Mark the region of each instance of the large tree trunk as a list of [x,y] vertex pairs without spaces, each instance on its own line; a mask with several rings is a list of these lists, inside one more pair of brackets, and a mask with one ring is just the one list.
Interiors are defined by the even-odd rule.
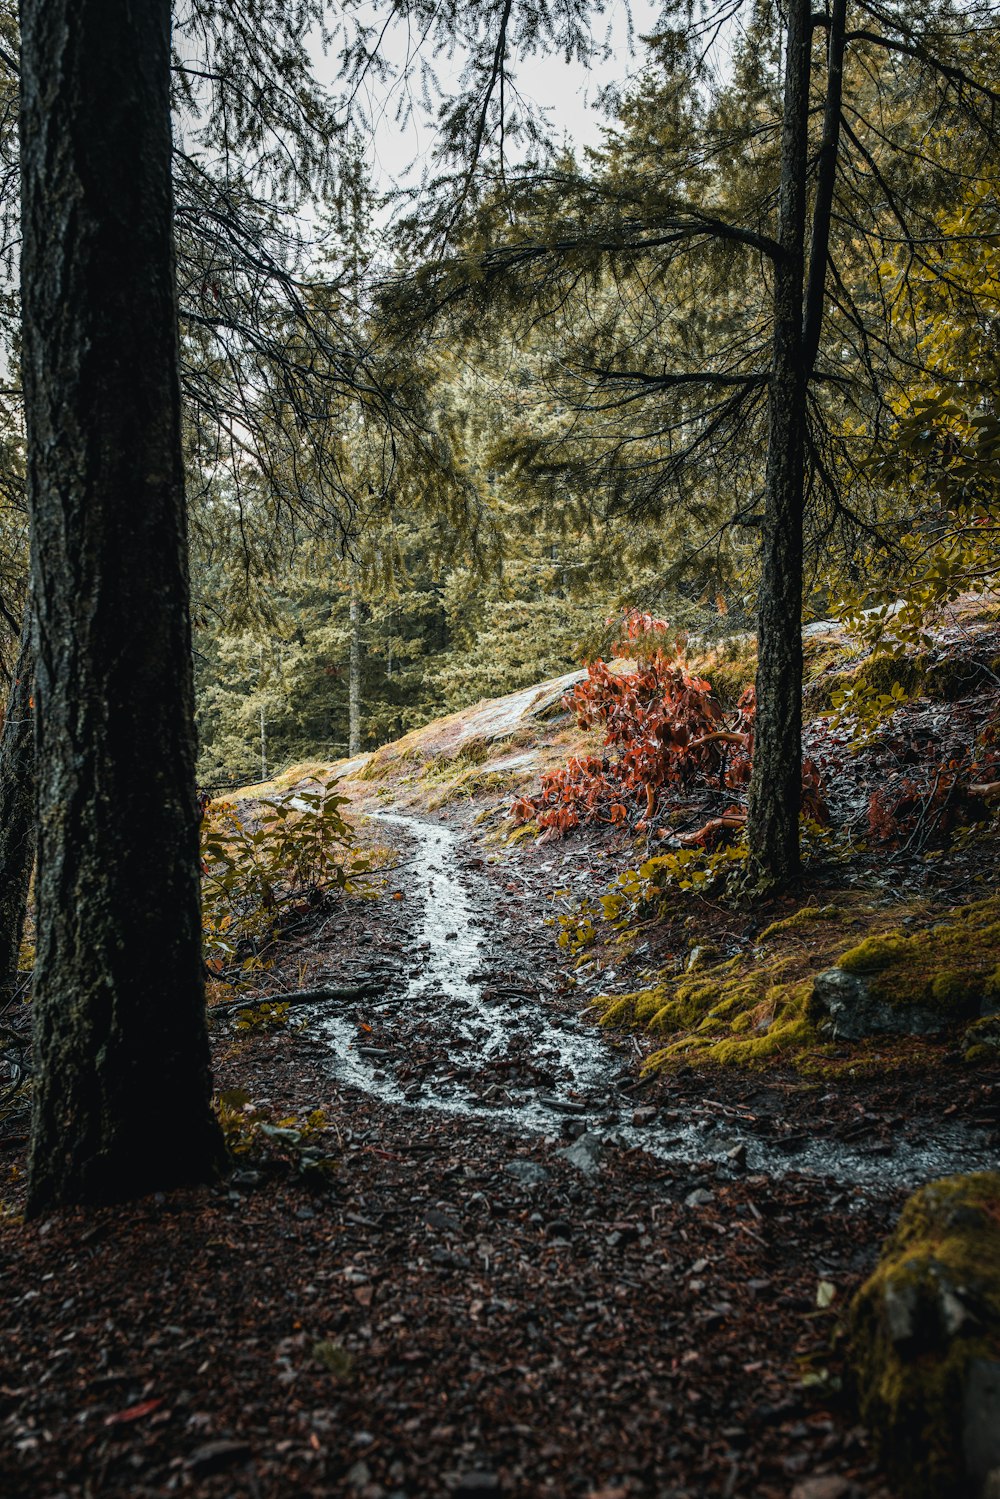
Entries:
[[39,812],[33,1125],[29,1170],[29,1212],[65,1203],[112,1200],[213,1177],[224,1163],[221,1136],[212,1113],[200,942],[195,749],[171,216],[169,80],[170,0],[22,0],[23,365],[32,523]]
[[361,623],[362,604],[359,594],[356,568],[352,568],[352,577],[350,587],[349,622],[349,731],[348,754],[353,757],[361,752],[361,722],[362,700],[361,672],[362,658]]
[[759,888],[777,888],[792,882],[799,870],[799,813],[801,794],[802,595],[804,464],[807,376],[803,356],[804,255],[811,35],[810,0],[791,0],[788,7],[778,233],[781,252],[775,263],[773,351],[769,391],[769,430],[762,537],[763,568],[758,618],[757,714],[748,824],[751,882]]
[[32,704],[34,691],[31,648],[30,606],[26,611],[19,652],[0,739],[0,1006],[6,1003],[15,989],[19,951],[22,937],[35,850],[35,752]]

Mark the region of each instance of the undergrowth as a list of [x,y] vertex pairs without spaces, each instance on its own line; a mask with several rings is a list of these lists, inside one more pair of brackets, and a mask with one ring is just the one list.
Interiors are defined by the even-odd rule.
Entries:
[[[755,707],[754,688],[747,685],[728,711],[710,682],[692,671],[678,642],[670,654],[659,644],[670,629],[665,621],[633,611],[623,617],[623,638],[615,645],[615,654],[635,659],[636,669],[624,676],[602,659],[587,664],[587,680],[577,684],[563,700],[581,729],[602,728],[604,753],[570,757],[565,766],[543,774],[539,793],[517,798],[510,811],[515,825],[534,824],[545,833],[560,835],[585,824],[598,823],[665,836],[661,821],[682,788],[701,787],[733,796],[735,802],[696,833],[684,835],[678,841],[706,847],[727,839],[746,822],[741,799],[751,777]],[[803,761],[802,807],[809,819],[822,824],[828,818],[816,765]]]
[[348,801],[331,786],[297,790],[295,796],[240,804],[227,800],[205,803],[202,826],[202,920],[204,957],[211,972],[230,978],[245,974],[260,966],[260,950],[290,917],[306,914],[332,893],[350,893],[365,877],[376,873],[376,858],[358,848],[356,834],[340,810]]

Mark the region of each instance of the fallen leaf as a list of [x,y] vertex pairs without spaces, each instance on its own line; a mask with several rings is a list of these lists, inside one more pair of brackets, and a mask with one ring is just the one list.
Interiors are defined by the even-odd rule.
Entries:
[[163,1398],[153,1398],[138,1403],[121,1411],[109,1415],[104,1418],[104,1425],[109,1427],[129,1423],[143,1418],[158,1409],[163,1403]]

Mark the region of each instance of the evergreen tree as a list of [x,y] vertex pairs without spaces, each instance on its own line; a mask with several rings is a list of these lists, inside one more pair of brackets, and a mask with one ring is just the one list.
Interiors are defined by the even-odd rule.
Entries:
[[[946,3],[909,8],[836,0],[820,13],[798,0],[782,15],[767,3],[753,7],[732,80],[718,84],[699,63],[709,33],[736,9],[712,6],[697,20],[673,5],[654,44],[663,78],[629,100],[625,129],[583,172],[570,159],[499,180],[464,223],[466,254],[431,261],[424,271],[398,281],[387,301],[403,321],[452,314],[495,340],[499,326],[534,327],[545,317],[563,334],[551,377],[565,416],[560,428],[511,445],[509,463],[535,480],[589,495],[609,513],[696,515],[699,526],[714,507],[721,526],[741,525],[759,534],[759,666],[756,752],[749,827],[753,879],[759,885],[787,883],[797,875],[800,778],[801,602],[806,546],[838,532],[870,541],[876,528],[865,510],[865,463],[884,436],[895,393],[910,374],[915,345],[897,313],[911,298],[908,275],[887,304],[882,267],[903,255],[932,275],[941,232],[933,211],[973,174],[988,179],[996,100],[991,59],[997,31],[989,11],[953,12]],[[448,209],[427,225],[407,225],[416,246],[435,244]]]

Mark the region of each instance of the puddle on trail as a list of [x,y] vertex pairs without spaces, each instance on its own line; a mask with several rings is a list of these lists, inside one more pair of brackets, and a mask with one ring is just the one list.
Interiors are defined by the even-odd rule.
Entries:
[[[333,1071],[341,1082],[397,1106],[485,1120],[508,1132],[552,1136],[569,1116],[610,1143],[682,1162],[717,1159],[721,1164],[736,1146],[746,1146],[746,1170],[771,1173],[808,1172],[867,1187],[914,1185],[953,1172],[996,1168],[996,1153],[985,1135],[955,1122],[935,1122],[924,1141],[900,1140],[888,1154],[880,1143],[870,1150],[820,1138],[763,1138],[736,1117],[711,1117],[708,1106],[691,1119],[661,1117],[639,1128],[630,1119],[640,1101],[619,1089],[635,1078],[600,1030],[559,1009],[534,982],[491,983],[489,969],[496,961],[486,938],[488,912],[479,910],[460,874],[461,839],[454,831],[398,813],[378,812],[372,817],[399,826],[413,845],[406,858],[411,896],[422,907],[410,951],[409,977],[401,975],[383,993],[364,1002],[364,1020],[372,1029],[372,1045],[366,1044],[355,1013],[317,1012],[316,1030],[330,1045]],[[416,1082],[411,1074],[415,1055],[433,1057]],[[510,951],[499,958],[509,968]]]

